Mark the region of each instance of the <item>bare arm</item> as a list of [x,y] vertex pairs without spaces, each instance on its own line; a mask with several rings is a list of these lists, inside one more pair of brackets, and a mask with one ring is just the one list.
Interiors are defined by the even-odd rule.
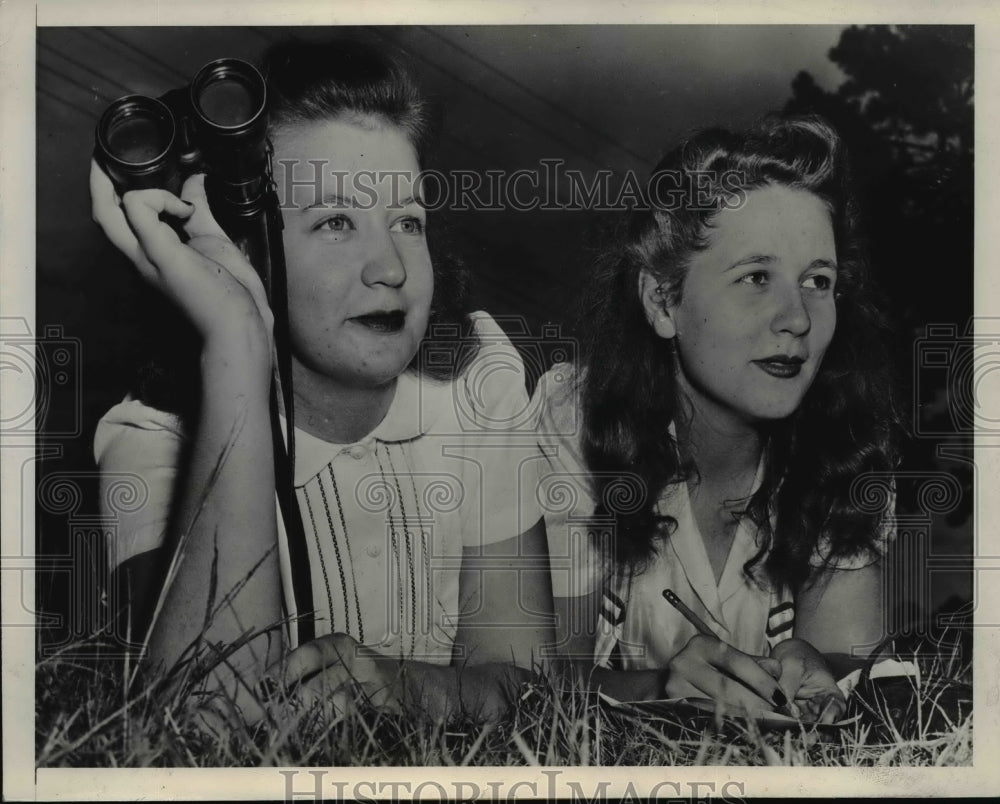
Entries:
[[593,592],[587,595],[575,598],[558,597],[554,599],[554,608],[557,620],[557,636],[562,668],[573,673],[579,683],[602,692],[618,700],[652,700],[664,697],[666,673],[662,668],[646,670],[616,671],[594,665],[595,640],[601,596],[600,592]]
[[[201,639],[216,645],[228,646],[250,631],[273,626],[280,618],[280,584],[277,565],[273,462],[268,401],[268,371],[262,343],[255,343],[252,332],[235,335],[233,343],[206,343],[202,357],[202,399],[190,459],[179,488],[170,541],[179,552],[174,575],[168,579],[161,612],[153,624],[149,642],[149,661],[172,665],[192,642]],[[268,638],[256,638],[233,658],[233,668],[254,678],[275,658],[282,639],[279,629]]]
[[837,675],[861,663],[885,636],[885,612],[883,586],[883,565],[879,561],[859,569],[830,569],[822,571],[796,598],[796,612],[795,635],[811,644],[820,652],[825,654]]
[[[199,418],[193,429],[190,457],[172,502],[171,529],[166,542],[176,556],[148,638],[148,662],[170,667],[199,639],[224,649],[249,632],[271,626],[280,618],[280,589],[277,565],[273,467],[268,400],[271,361],[270,316],[260,283],[250,266],[210,217],[200,179],[189,179],[182,194],[189,204],[160,189],[126,194],[120,208],[110,182],[97,166],[92,164],[91,183],[94,217],[114,244],[134,263],[142,276],[182,308],[204,339],[201,357],[202,391]],[[213,676],[217,682],[240,673],[255,677],[277,654],[281,640],[280,630],[252,640],[229,657],[229,670],[222,665]],[[184,244],[162,218],[182,219],[190,239]]]
[[550,582],[544,528],[541,521],[518,537],[483,547],[482,551],[467,549],[463,558],[460,580],[461,611],[455,643],[455,658],[450,667],[380,655],[343,634],[325,636],[297,649],[289,658],[284,679],[291,685],[305,679],[300,693],[324,700],[337,700],[335,693],[348,683],[357,684],[378,705],[412,704],[432,717],[445,717],[462,712],[483,720],[495,720],[505,712],[520,684],[533,678],[533,667],[546,664],[545,646],[553,643]]
[[528,668],[544,659],[542,648],[554,642],[551,586],[544,523],[540,521],[518,537],[483,546],[482,550],[465,548],[459,582],[460,616],[455,642],[455,664],[482,664],[489,662],[510,662]]
[[443,688],[444,698],[436,705],[452,711],[457,705],[470,712],[484,709],[489,712],[502,711],[512,685],[531,679],[533,669],[546,667],[554,640],[551,585],[544,522],[540,521],[516,538],[487,545],[480,550],[465,549],[459,583],[459,597],[462,608],[456,636],[453,666]]

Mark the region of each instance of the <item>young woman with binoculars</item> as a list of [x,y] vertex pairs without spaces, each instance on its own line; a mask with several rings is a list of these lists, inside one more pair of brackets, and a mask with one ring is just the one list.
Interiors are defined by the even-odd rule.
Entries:
[[[287,270],[287,322],[295,427],[294,488],[305,541],[296,545],[275,510],[275,456],[268,405],[275,355],[272,310],[255,270],[212,217],[201,173],[186,178],[178,194],[154,187],[119,193],[98,163],[91,167],[94,218],[142,276],[185,313],[200,337],[198,400],[184,417],[132,396],[107,413],[97,431],[96,452],[102,472],[138,474],[149,487],[149,503],[121,524],[111,559],[139,615],[154,611],[148,637],[148,662],[169,668],[199,653],[215,660],[211,686],[252,715],[262,679],[308,701],[316,697],[344,707],[347,694],[359,689],[375,704],[392,707],[416,705],[437,716],[460,711],[491,718],[504,708],[512,685],[527,678],[549,636],[551,599],[540,510],[534,506],[534,482],[517,473],[523,457],[505,433],[528,400],[522,383],[490,379],[490,360],[520,366],[518,355],[489,315],[466,310],[460,267],[430,254],[417,180],[430,134],[428,106],[404,71],[381,53],[355,42],[279,45],[266,58],[267,119]],[[427,361],[420,350],[429,343],[447,360]]]

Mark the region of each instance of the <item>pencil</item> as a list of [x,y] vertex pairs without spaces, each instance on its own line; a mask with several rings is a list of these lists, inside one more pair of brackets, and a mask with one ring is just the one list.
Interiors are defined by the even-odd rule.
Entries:
[[662,593],[664,598],[682,614],[701,634],[718,638],[717,636],[699,616],[694,612],[670,589],[664,589]]
[[[676,608],[696,629],[697,631],[703,635],[719,638],[698,615],[685,604],[670,588],[663,590],[662,594],[666,601]],[[780,713],[791,717],[795,716],[789,706],[785,705],[778,705],[775,710]],[[761,695],[757,690],[753,690],[765,700],[767,700],[767,696]],[[773,703],[777,704],[777,700]]]

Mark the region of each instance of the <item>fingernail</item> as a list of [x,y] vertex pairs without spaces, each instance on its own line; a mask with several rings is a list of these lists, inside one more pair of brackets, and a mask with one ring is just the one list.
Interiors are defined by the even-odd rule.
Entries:
[[776,706],[785,706],[787,703],[787,699],[784,693],[780,689],[776,689],[771,697]]
[[192,203],[182,199],[183,203],[188,207],[192,209],[196,206]]

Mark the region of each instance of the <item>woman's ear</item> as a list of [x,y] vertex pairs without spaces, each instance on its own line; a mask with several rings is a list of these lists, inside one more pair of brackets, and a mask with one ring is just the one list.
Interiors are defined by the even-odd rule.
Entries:
[[676,329],[670,305],[668,304],[669,292],[659,280],[648,270],[643,269],[640,273],[639,280],[639,290],[640,298],[647,320],[658,336],[665,339],[673,338],[676,334]]

